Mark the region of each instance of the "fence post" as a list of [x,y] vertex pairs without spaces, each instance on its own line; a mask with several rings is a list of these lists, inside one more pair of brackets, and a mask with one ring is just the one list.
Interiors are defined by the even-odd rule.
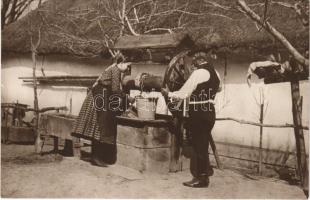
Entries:
[[308,168],[307,157],[306,153],[305,144],[302,126],[302,98],[300,95],[299,81],[297,80],[292,80],[291,83],[292,108],[293,116],[293,121],[295,126],[294,131],[296,142],[296,148],[297,158],[298,170],[300,174],[301,181],[301,185],[304,191],[307,195],[308,197]]
[[[263,126],[260,126],[260,131],[259,146],[259,164],[258,169],[259,175],[262,175],[262,142],[263,130]],[[260,123],[263,124],[264,107],[264,103],[263,102],[260,106]]]

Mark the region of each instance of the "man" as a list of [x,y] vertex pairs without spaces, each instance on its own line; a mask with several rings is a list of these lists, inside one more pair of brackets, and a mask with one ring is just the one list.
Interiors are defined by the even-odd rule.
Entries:
[[207,60],[205,55],[198,54],[194,55],[193,62],[194,70],[193,72],[180,90],[174,92],[170,92],[166,89],[162,89],[162,94],[167,96],[173,100],[176,99],[180,100],[183,99],[190,98],[189,109],[189,115],[188,128],[192,135],[192,142],[194,153],[193,157],[191,159],[191,172],[194,178],[190,181],[184,182],[183,185],[196,188],[208,187],[209,183],[209,176],[213,174],[213,171],[210,164],[208,152],[210,134],[215,122],[215,117],[214,98],[219,89],[220,83],[220,79],[218,74],[211,63]]

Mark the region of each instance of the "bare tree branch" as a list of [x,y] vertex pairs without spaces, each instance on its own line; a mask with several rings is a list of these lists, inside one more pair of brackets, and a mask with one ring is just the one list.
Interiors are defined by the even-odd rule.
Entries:
[[1,17],[1,29],[2,29],[7,25],[14,22],[20,18],[20,16],[24,13],[27,8],[29,8],[30,4],[36,0],[2,0]]
[[254,21],[259,24],[269,33],[283,45],[296,60],[298,63],[305,67],[308,67],[309,65],[309,60],[307,59],[299,53],[285,37],[277,30],[267,21],[264,23],[258,15],[250,8],[248,6],[244,0],[238,0],[237,3],[240,7],[240,9],[244,11],[246,14],[248,16]]
[[152,28],[154,29],[150,29],[144,32],[144,34],[145,34],[156,31],[166,31],[170,33],[170,34],[174,32],[170,29],[168,28]]
[[213,7],[217,7],[225,10],[229,10],[232,8],[230,7],[221,5],[213,1],[205,0],[204,2],[207,4],[209,4],[213,6]]
[[132,34],[132,35],[137,36],[140,34],[136,33],[129,21],[127,16],[125,16],[125,20],[127,23],[129,29]]
[[143,1],[135,4],[129,8],[126,12],[126,16],[127,15],[134,9],[138,7],[143,5],[144,4],[152,2],[154,0],[146,0],[148,1]]

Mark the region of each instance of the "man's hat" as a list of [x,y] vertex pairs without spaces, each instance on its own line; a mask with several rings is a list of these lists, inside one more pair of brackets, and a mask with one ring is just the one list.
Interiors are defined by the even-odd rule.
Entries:
[[198,54],[194,55],[193,58],[193,62],[194,66],[198,68],[205,67],[211,64],[209,62],[206,55],[201,53]]

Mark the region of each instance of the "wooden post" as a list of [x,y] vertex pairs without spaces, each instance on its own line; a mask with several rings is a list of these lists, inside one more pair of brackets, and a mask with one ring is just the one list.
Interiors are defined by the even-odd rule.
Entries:
[[169,172],[175,172],[180,171],[182,166],[181,163],[181,146],[180,137],[182,133],[181,124],[181,119],[177,117],[176,116],[173,120],[173,124],[170,131],[171,131],[171,148],[170,153],[171,151],[171,156],[170,163]]
[[5,111],[5,133],[3,141],[5,144],[8,142],[9,136],[9,127],[8,125],[9,121],[8,117],[9,119],[9,108],[6,108]]
[[82,144],[81,143],[80,138],[72,137],[73,151],[73,156],[76,157],[80,158],[81,156],[81,148]]
[[38,104],[37,89],[36,71],[36,50],[33,46],[33,43],[32,46],[32,53],[33,71],[33,77],[34,83],[33,81],[34,97],[34,112],[35,116],[34,125],[34,131],[36,136],[35,147],[35,151],[36,153],[40,153],[41,151],[40,146],[41,148],[41,143],[42,143],[40,135],[38,130],[39,118],[39,111],[38,113],[39,108]]
[[[259,147],[259,164],[258,171],[259,175],[262,175],[262,140],[263,132],[263,128],[264,127],[260,126],[260,132]],[[260,106],[260,123],[263,124],[263,120],[264,108],[264,104],[263,102]]]
[[305,144],[302,126],[302,98],[300,95],[299,81],[297,80],[292,80],[291,83],[292,106],[293,117],[293,121],[295,126],[294,131],[296,142],[297,163],[299,174],[300,174],[301,182],[302,187],[305,192],[308,192],[308,166],[306,153]]
[[219,169],[223,169],[222,165],[220,161],[218,153],[216,149],[216,146],[214,142],[212,134],[210,132],[209,138],[209,142],[215,158],[217,165],[217,166]]
[[33,39],[32,34],[30,40],[31,44],[31,48],[33,68],[33,80],[34,98],[34,112],[35,116],[34,125],[34,132],[36,136],[35,147],[35,152],[37,153],[41,153],[41,149],[42,145],[41,144],[42,142],[40,132],[38,131],[39,117],[39,108],[38,104],[37,87],[36,67],[36,63],[37,49],[39,47],[41,40],[41,31],[39,28],[38,35],[38,40],[36,44],[33,43]]
[[70,102],[69,113],[71,116],[72,112],[72,95],[70,98]]
[[54,145],[54,151],[53,149],[54,153],[58,153],[59,151],[58,144],[59,146],[59,140],[57,136],[54,136],[53,139],[54,143],[53,141]]

